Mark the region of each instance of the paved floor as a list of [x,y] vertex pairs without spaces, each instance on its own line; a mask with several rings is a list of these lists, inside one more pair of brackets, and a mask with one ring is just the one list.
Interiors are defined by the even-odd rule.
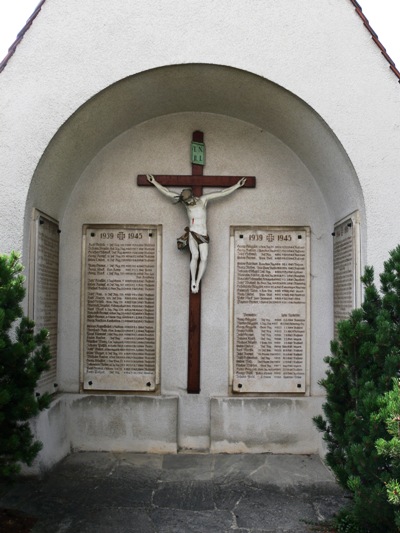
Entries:
[[14,508],[37,516],[39,520],[33,529],[33,533],[126,533],[130,532],[149,533],[223,533],[227,532],[248,533],[297,533],[313,531],[313,526],[329,518],[348,501],[318,456],[273,455],[269,454],[237,455],[182,454],[174,455],[163,455],[99,453],[86,452],[70,455],[42,479],[32,478],[23,479],[0,497],[0,507]]

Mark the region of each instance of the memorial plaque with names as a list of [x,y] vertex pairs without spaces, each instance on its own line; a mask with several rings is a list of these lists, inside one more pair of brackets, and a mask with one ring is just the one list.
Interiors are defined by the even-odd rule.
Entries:
[[52,357],[49,363],[50,369],[42,374],[37,385],[37,392],[41,393],[45,392],[54,393],[57,389],[57,341],[58,319],[58,290],[59,268],[59,245],[60,233],[58,223],[38,210],[34,210],[31,232],[31,240],[29,298],[29,315],[35,322],[36,331],[46,327],[49,333],[49,346]]
[[231,317],[232,391],[242,393],[307,393],[307,373],[309,366],[309,326],[310,230],[306,227],[232,227],[231,232]]
[[161,226],[147,225],[84,225],[83,230],[83,284],[82,301],[83,305],[81,335],[83,390],[155,391],[159,381],[160,331],[160,296]]
[[360,282],[361,275],[360,270],[360,244],[359,217],[357,211],[335,224],[333,236],[334,297],[334,321],[335,337],[337,334],[337,326],[338,322],[347,318],[352,310],[360,305],[360,295],[361,291]]

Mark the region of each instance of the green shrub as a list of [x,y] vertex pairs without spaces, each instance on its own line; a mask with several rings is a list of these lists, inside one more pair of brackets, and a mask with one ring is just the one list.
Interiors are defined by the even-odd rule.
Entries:
[[400,384],[398,379],[394,379],[392,389],[381,398],[379,412],[372,418],[378,422],[384,422],[387,428],[390,438],[381,438],[376,441],[376,448],[379,455],[385,457],[390,465],[390,478],[385,485],[388,502],[395,507],[395,521],[398,529],[400,532],[400,435]]
[[43,409],[49,405],[50,397],[47,393],[36,398],[35,389],[38,380],[42,372],[47,369],[50,356],[47,340],[47,331],[43,329],[38,333],[34,334],[34,322],[23,316],[21,304],[25,294],[24,283],[24,278],[21,273],[23,268],[16,253],[8,255],[0,255],[0,477],[9,478],[20,471],[20,463],[31,465],[34,459],[41,448],[41,443],[34,440],[29,423],[29,419],[36,415]]
[[327,445],[326,461],[333,471],[341,485],[352,492],[351,506],[340,514],[342,525],[347,521],[354,530],[373,533],[397,531],[394,508],[386,498],[386,484],[391,478],[393,463],[386,456],[378,454],[375,444],[378,439],[387,439],[389,435],[384,420],[376,416],[381,406],[382,397],[391,387],[392,381],[399,371],[400,359],[400,246],[392,251],[381,275],[381,292],[374,286],[374,273],[372,268],[367,268],[362,279],[364,286],[364,301],[360,309],[354,310],[348,318],[338,324],[338,339],[331,342],[331,355],[325,359],[328,365],[326,376],[321,382],[326,392],[326,401],[323,407],[324,415],[313,418],[317,428],[324,433],[323,437]]

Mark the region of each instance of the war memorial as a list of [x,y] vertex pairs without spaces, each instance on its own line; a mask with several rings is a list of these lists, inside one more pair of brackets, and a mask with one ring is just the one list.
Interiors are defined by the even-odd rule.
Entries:
[[160,454],[181,452],[323,454],[323,444],[311,418],[320,413],[325,394],[320,385],[336,324],[362,301],[360,274],[366,264],[380,271],[387,252],[399,243],[400,76],[354,0],[321,0],[265,2],[205,1],[195,7],[187,1],[114,2],[50,0],[41,2],[18,42],[0,66],[0,252],[21,251],[27,279],[26,311],[40,327],[49,328],[53,356],[51,368],[42,378],[37,392],[55,394],[51,406],[32,422],[36,436],[44,443],[34,469],[44,471],[73,451],[142,452]]

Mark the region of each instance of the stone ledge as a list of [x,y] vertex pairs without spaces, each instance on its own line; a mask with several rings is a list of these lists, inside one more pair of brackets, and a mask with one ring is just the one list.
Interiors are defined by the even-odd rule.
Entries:
[[322,453],[320,436],[313,424],[312,417],[322,412],[323,397],[304,397],[300,398],[286,397],[276,398],[266,397],[262,398],[246,397],[213,397],[211,401],[211,441],[210,452],[215,453],[281,453],[309,454]]
[[117,452],[126,451],[156,453],[177,453],[177,428],[178,398],[161,396],[153,397],[148,396],[110,395],[80,395],[71,398],[68,405],[71,446],[73,450],[96,451],[112,451]]
[[155,397],[131,395],[73,394],[63,393],[56,397],[49,408],[39,414],[32,422],[32,429],[37,438],[43,443],[43,447],[32,468],[24,468],[24,474],[36,474],[47,470],[62,459],[72,451],[96,451],[166,453],[177,453],[178,396],[159,396]]

